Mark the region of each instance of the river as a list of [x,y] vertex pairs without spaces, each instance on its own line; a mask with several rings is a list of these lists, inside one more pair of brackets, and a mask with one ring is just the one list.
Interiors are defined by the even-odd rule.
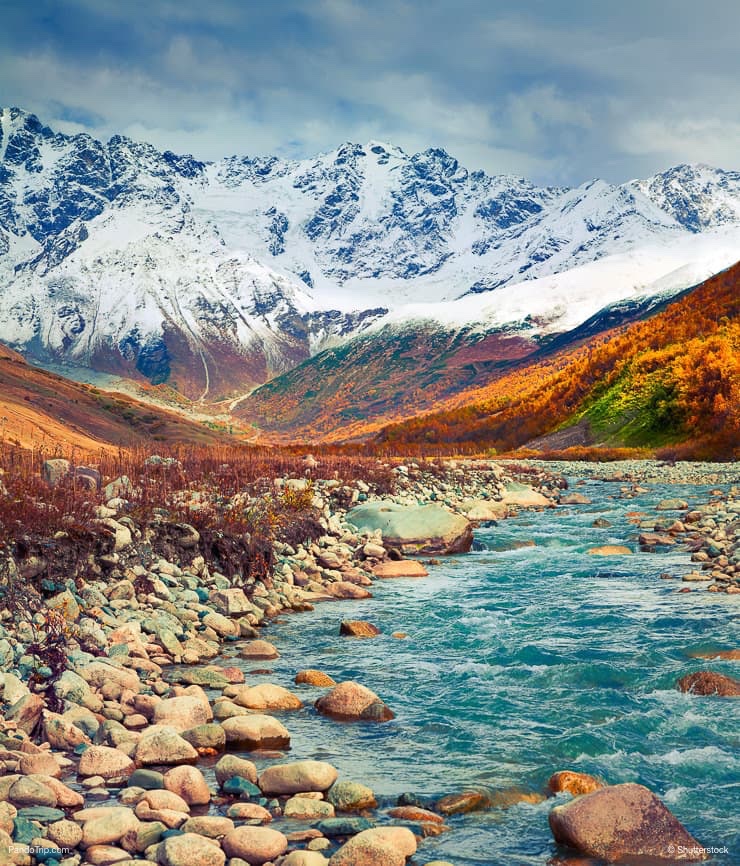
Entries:
[[[709,487],[656,486],[635,499],[620,499],[616,485],[594,481],[578,487],[593,503],[528,513],[477,531],[474,552],[445,560],[427,578],[377,582],[372,600],[321,604],[313,613],[284,617],[268,634],[283,652],[268,675],[249,675],[248,682],[272,681],[293,687],[308,707],[287,717],[295,757],[331,760],[343,777],[369,784],[388,803],[403,791],[435,796],[473,786],[541,792],[554,770],[571,769],[601,775],[609,784],[636,780],[657,793],[703,845],[729,849],[709,862],[724,866],[740,863],[740,730],[737,700],[684,695],[673,688],[677,677],[706,666],[731,674],[738,663],[692,659],[691,652],[740,646],[739,597],[697,591],[679,595],[680,581],[658,579],[662,572],[681,574],[691,569],[686,552],[640,553],[627,512],[652,510],[661,498],[681,496],[694,505],[707,502]],[[557,853],[547,823],[551,799],[451,818],[452,832],[423,842],[414,863],[446,858],[458,866],[541,866]],[[300,668],[319,668],[339,680],[354,679],[374,689],[398,715],[387,724],[342,724],[317,715],[310,704],[322,691],[290,683]],[[342,618],[369,619],[384,631],[369,641],[338,637]],[[632,556],[594,557],[585,552],[594,545],[625,542],[636,551]],[[593,527],[596,517],[607,518],[611,527]],[[392,632],[406,632],[406,639],[392,638]]]

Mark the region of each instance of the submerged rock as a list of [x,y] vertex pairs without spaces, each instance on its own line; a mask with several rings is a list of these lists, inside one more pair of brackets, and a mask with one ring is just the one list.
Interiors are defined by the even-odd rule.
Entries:
[[740,681],[725,675],[712,671],[699,671],[683,677],[677,681],[677,687],[680,691],[703,696],[740,697]]

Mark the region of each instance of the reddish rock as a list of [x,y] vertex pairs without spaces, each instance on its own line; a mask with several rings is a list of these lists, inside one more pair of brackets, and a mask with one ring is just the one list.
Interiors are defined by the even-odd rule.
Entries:
[[78,769],[79,775],[84,777],[99,776],[106,780],[126,778],[131,775],[135,768],[134,763],[125,753],[115,748],[94,745],[88,747],[81,757]]
[[326,695],[316,701],[315,705],[318,711],[325,715],[344,720],[387,721],[394,718],[394,714],[373,691],[353,681],[347,681],[339,684]]
[[195,767],[183,764],[168,771],[164,775],[164,783],[165,789],[178,795],[189,805],[207,805],[211,799],[211,794],[206,781],[200,770]]
[[677,687],[680,691],[705,696],[715,695],[725,697],[735,697],[740,696],[740,681],[713,671],[699,671],[683,677],[677,681]]
[[549,823],[556,842],[575,849],[584,854],[611,862],[630,857],[652,857],[675,861],[695,861],[708,859],[702,852],[702,847],[653,793],[643,786],[631,782],[604,788],[553,808],[549,816]]
[[574,796],[578,796],[591,793],[606,787],[603,783],[595,777],[584,773],[569,771],[559,771],[552,775],[548,782],[548,789],[554,794],[562,792],[568,792]]
[[340,635],[364,638],[369,638],[381,634],[381,630],[376,626],[369,622],[357,620],[345,620],[341,622],[339,631]]
[[328,675],[320,671],[313,669],[308,669],[299,672],[295,678],[295,684],[305,684],[322,687],[331,687],[336,685],[336,682]]
[[27,694],[12,705],[5,714],[5,721],[14,721],[18,729],[30,735],[40,720],[44,706],[44,701],[40,696],[33,694]]
[[278,658],[279,654],[275,647],[270,642],[262,640],[253,640],[246,644],[239,652],[240,657],[254,660],[258,659],[262,660],[266,660]]
[[433,823],[444,824],[444,818],[436,813],[425,809],[413,806],[400,806],[392,809],[388,812],[389,816],[400,820],[418,823]]
[[482,792],[476,791],[465,791],[460,793],[448,795],[440,799],[436,804],[436,809],[444,815],[457,814],[464,814],[475,811],[479,811],[487,807],[489,803],[489,799]]

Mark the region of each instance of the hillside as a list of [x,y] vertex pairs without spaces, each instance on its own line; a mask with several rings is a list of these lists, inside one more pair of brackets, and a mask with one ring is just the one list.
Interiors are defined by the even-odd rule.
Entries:
[[3,442],[16,442],[25,448],[41,448],[48,452],[58,449],[64,454],[73,448],[88,451],[110,450],[144,441],[155,442],[187,442],[195,444],[210,444],[223,443],[227,436],[171,412],[163,411],[120,394],[110,394],[91,386],[78,384],[30,365],[17,353],[0,344],[0,423]]
[[737,457],[740,440],[740,263],[708,280],[648,320],[612,330],[576,349],[567,350],[536,364],[527,365],[482,388],[460,394],[433,412],[383,429],[373,440],[378,447],[415,451],[455,450],[476,452],[488,449],[508,450],[531,444],[544,448],[578,444],[606,446],[671,447],[671,454],[701,457]]

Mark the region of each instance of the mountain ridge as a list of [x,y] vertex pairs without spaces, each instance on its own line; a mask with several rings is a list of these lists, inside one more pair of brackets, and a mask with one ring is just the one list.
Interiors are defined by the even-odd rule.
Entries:
[[700,166],[678,166],[646,180],[613,186],[597,179],[573,189],[536,186],[523,179],[470,171],[439,147],[410,155],[387,143],[345,144],[334,151],[304,160],[236,156],[209,163],[115,135],[105,144],[85,133],[66,137],[20,109],[1,109],[0,128],[0,338],[31,357],[83,365],[155,383],[166,382],[193,400],[234,398],[290,371],[323,351],[367,334],[389,340],[408,327],[453,335],[515,335],[532,343],[570,330],[612,304],[635,303],[681,291],[733,262],[740,244],[740,174]]

